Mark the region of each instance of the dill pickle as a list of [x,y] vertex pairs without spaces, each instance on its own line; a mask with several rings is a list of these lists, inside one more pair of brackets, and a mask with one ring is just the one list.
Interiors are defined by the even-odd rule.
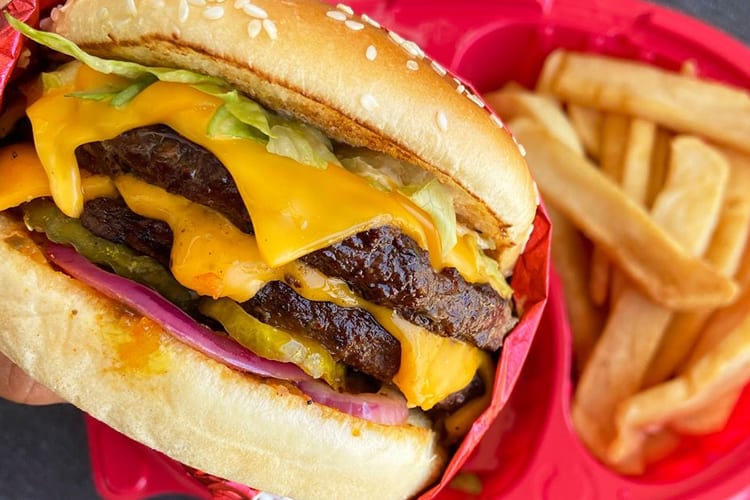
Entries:
[[114,243],[94,235],[81,224],[79,220],[65,215],[49,200],[38,199],[24,205],[24,222],[29,229],[45,233],[48,239],[54,242],[73,246],[77,252],[96,264],[109,266],[116,274],[152,288],[183,310],[190,311],[195,309],[197,294],[178,283],[166,268],[153,258],[138,254],[125,245]]
[[332,356],[324,347],[314,340],[292,334],[261,322],[249,314],[238,304],[231,299],[223,298],[216,300],[204,297],[199,303],[199,309],[201,313],[220,322],[232,338],[258,355],[271,360],[293,363],[314,378],[321,378],[334,388],[339,389],[343,384],[345,373],[345,366],[335,361]]

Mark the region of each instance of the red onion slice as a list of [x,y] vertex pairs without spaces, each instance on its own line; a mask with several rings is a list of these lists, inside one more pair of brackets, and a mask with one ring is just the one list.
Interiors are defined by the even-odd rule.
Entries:
[[158,323],[177,339],[213,359],[235,369],[259,375],[293,382],[315,402],[373,422],[388,425],[404,424],[408,416],[406,401],[402,396],[369,393],[355,394],[339,393],[324,383],[314,380],[294,364],[268,360],[258,356],[234,341],[200,324],[179,308],[148,287],[101,269],[80,255],[72,247],[50,243],[45,248],[45,252],[52,261],[70,275],[95,289],[102,294],[127,306]]
[[141,314],[155,321],[179,340],[206,355],[233,368],[263,376],[292,381],[306,380],[310,377],[294,364],[268,360],[258,356],[226,336],[221,335],[198,323],[183,311],[151,289],[133,281],[105,271],[87,260],[70,247],[56,244],[49,244],[46,248],[46,252],[50,259],[68,274],[85,283],[104,295],[126,305]]
[[297,382],[297,386],[311,397],[314,401],[360,418],[387,425],[397,425],[402,424],[408,419],[408,410],[405,398],[399,394],[393,393],[387,394],[383,393],[349,394],[338,393],[325,383],[310,379]]

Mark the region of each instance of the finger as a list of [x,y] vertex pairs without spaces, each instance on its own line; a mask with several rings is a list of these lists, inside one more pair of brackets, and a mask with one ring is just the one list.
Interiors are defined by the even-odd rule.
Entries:
[[35,405],[41,405],[65,402],[62,399],[50,390],[36,382],[27,375],[20,368],[4,355],[0,352],[0,397],[14,402]]

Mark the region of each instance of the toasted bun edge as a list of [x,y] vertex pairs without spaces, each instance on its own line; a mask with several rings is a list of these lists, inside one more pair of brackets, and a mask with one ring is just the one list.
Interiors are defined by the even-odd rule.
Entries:
[[[461,83],[428,58],[414,44],[331,5],[308,0],[278,2],[258,1],[252,3],[266,12],[263,21],[231,3],[196,6],[189,2],[85,0],[71,0],[54,14],[54,30],[97,55],[136,61],[145,64],[186,68],[221,77],[270,108],[285,111],[319,127],[336,140],[381,151],[425,168],[453,188],[459,219],[495,240],[505,253],[499,258],[506,272],[514,264],[530,234],[537,205],[537,192],[524,160],[510,134],[492,119],[487,107]],[[251,32],[257,20],[262,30],[253,37]]]
[[151,322],[142,322],[138,316],[47,264],[21,224],[0,213],[0,349],[32,377],[83,410],[126,435],[177,460],[200,470],[274,493],[295,498],[402,498],[414,495],[434,481],[444,466],[445,456],[431,430],[417,425],[387,426],[374,424],[308,401],[291,386],[236,372],[180,343]]

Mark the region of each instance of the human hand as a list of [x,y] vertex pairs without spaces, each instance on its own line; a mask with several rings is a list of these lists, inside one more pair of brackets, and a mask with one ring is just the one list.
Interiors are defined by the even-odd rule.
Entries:
[[0,352],[0,397],[14,402],[35,405],[43,405],[64,402],[61,398],[45,387],[39,384],[28,376],[25,372],[4,355]]

